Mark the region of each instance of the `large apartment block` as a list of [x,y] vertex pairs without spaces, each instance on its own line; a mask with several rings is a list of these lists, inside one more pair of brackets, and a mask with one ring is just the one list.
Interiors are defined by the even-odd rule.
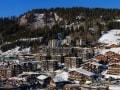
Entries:
[[56,70],[58,66],[58,60],[42,60],[41,63],[42,67],[42,71],[47,72],[52,72]]
[[65,65],[68,69],[73,68],[79,68],[82,63],[82,58],[80,57],[65,57]]

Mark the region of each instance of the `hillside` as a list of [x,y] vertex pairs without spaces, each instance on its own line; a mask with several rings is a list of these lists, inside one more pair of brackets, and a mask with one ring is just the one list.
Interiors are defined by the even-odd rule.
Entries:
[[112,45],[113,44],[120,45],[120,29],[114,29],[112,30],[111,30],[104,34],[98,41],[99,43],[103,43],[107,45]]
[[[47,45],[49,40],[53,39],[57,39],[57,34],[60,33],[62,34],[62,39],[64,39],[67,37],[65,36],[70,36],[72,40],[72,44],[73,46],[76,44],[74,44],[77,39],[83,39],[85,42],[85,46],[89,46],[91,45],[93,46],[97,44],[97,40],[98,40],[102,33],[100,32],[104,31],[105,32],[110,30],[111,29],[120,29],[120,24],[119,20],[120,18],[120,14],[119,16],[120,10],[118,9],[113,9],[93,8],[88,8],[78,7],[74,7],[72,8],[61,8],[41,9],[35,9],[27,12],[23,14],[18,17],[14,17],[0,18],[0,39],[1,49],[4,51],[8,50],[9,48],[13,48],[17,46],[24,47],[29,47],[29,46],[33,47],[37,47],[41,45]],[[37,39],[32,39],[30,38],[39,38]]]
[[[120,29],[113,29],[105,33],[101,36],[98,41],[99,43],[101,43],[101,49],[99,49],[99,53],[101,53],[101,54],[105,54],[106,52],[111,51],[120,54]],[[113,47],[112,45],[114,45]],[[111,47],[112,46],[112,47]]]

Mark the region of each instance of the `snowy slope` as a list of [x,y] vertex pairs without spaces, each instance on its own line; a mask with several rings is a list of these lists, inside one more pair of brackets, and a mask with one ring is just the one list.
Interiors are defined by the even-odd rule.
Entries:
[[45,14],[34,14],[36,18],[36,20],[40,20],[43,19],[44,15]]
[[17,40],[16,39],[16,43],[18,41],[33,41],[37,40],[41,41],[43,37],[38,37],[34,38],[24,38]]
[[107,33],[102,36],[98,41],[99,43],[103,43],[109,45],[114,44],[119,45],[120,43],[120,29],[115,29],[111,30]]
[[30,52],[30,46],[29,48],[25,48],[21,50],[20,49],[19,51],[20,47],[16,47],[16,48],[9,50],[5,52],[1,52],[2,55],[11,56],[16,55],[20,53],[26,53],[26,54]]

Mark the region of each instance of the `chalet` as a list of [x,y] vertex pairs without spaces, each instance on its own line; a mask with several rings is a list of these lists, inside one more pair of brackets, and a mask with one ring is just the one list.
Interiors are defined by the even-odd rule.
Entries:
[[108,47],[113,48],[115,48],[119,45],[115,44],[112,44]]
[[109,64],[111,64],[120,63],[120,59],[116,58],[110,58],[109,60]]
[[113,58],[115,58],[120,59],[120,55],[118,54],[114,54],[110,57]]
[[40,84],[44,87],[45,87],[49,84],[50,84],[51,77],[50,77],[46,75],[41,75],[37,77],[38,80]]
[[101,60],[106,61],[107,60],[107,56],[102,54],[100,54],[94,57],[98,60]]
[[94,75],[94,73],[93,73],[81,68],[78,69],[74,70],[73,70],[69,72],[70,76],[69,77],[70,80],[75,80],[80,82],[78,83],[85,83],[86,80],[91,80],[91,79]]
[[114,52],[110,51],[106,52],[105,55],[107,55],[108,58],[112,58],[110,57],[115,54]]
[[119,75],[120,73],[120,64],[116,64],[118,63],[114,64],[110,64],[108,69],[107,74],[114,75]]
[[96,56],[95,55],[95,59],[100,60],[98,62],[101,64],[107,64],[108,62],[108,57],[106,55],[100,54]]
[[103,65],[98,63],[99,62],[93,62],[89,63],[85,63],[85,66],[84,64],[83,69],[87,70],[88,71],[92,72],[96,74],[101,73],[103,68]]

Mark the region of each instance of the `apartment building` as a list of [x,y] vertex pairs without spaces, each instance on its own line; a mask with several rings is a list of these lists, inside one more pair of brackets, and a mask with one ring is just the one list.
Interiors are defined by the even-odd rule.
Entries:
[[64,61],[65,55],[59,54],[53,54],[52,56],[51,54],[51,59],[55,60],[59,60],[57,61],[62,64],[63,62],[64,64]]
[[91,79],[94,74],[94,73],[88,71],[84,69],[78,68],[80,69],[73,70],[69,72],[69,76],[70,74],[69,78],[72,80],[80,81],[78,82],[82,84],[85,83],[86,81],[87,80],[91,80]]
[[72,52],[72,48],[70,47],[52,47],[54,48],[48,47],[44,47],[46,48],[42,48],[41,53],[50,54],[63,54],[64,55],[73,53]]
[[89,63],[85,63],[83,67],[83,69],[85,69],[86,70],[94,73],[97,74],[102,72],[102,68],[104,68],[102,66],[104,65],[97,63],[99,62],[87,62]]
[[57,39],[51,39],[53,40],[49,40],[48,45],[48,47],[55,48],[53,47],[58,47],[58,44]]
[[13,64],[11,70],[12,68],[12,76],[17,76],[17,75],[22,73],[23,72],[23,68],[22,65],[18,64]]
[[0,68],[0,77],[3,78],[8,78],[12,76],[12,70],[9,68]]
[[52,72],[56,70],[58,66],[58,60],[42,60],[41,63],[42,67],[42,71],[45,72]]
[[3,78],[8,78],[12,76],[12,69],[11,69],[9,64],[5,62],[0,62],[0,77]]
[[65,65],[68,69],[75,68],[79,68],[80,66],[83,62],[81,57],[65,57]]

